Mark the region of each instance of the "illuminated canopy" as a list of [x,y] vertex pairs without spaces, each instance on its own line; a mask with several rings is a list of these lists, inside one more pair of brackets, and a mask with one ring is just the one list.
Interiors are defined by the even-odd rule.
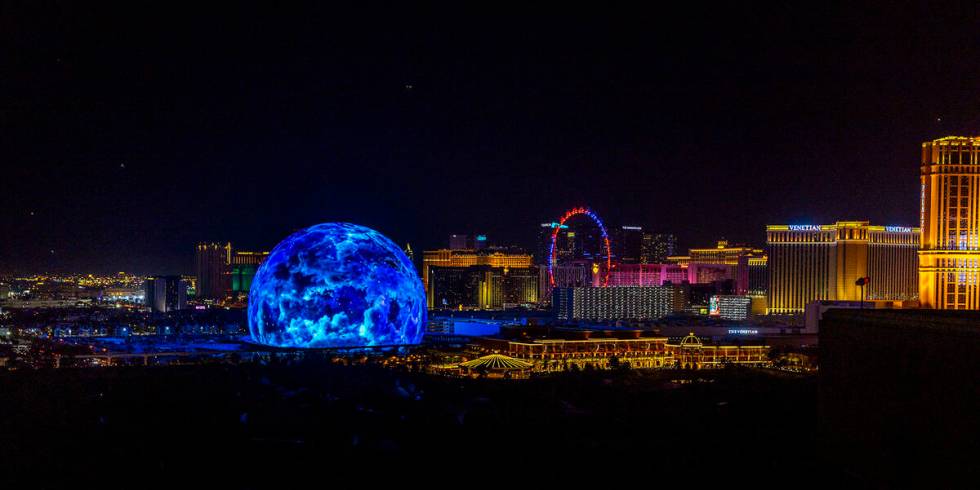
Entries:
[[492,354],[459,364],[463,367],[474,369],[484,368],[492,370],[522,370],[531,368],[534,365],[528,362],[503,355],[497,354]]
[[680,347],[699,348],[703,347],[703,344],[699,337],[697,337],[692,331],[690,334],[682,339],[680,343]]

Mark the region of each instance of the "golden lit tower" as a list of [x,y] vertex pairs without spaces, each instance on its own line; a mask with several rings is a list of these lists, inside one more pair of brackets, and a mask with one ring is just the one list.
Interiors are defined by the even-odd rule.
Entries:
[[919,295],[922,308],[980,310],[980,288],[977,283],[980,265],[980,195],[980,137],[950,137],[922,143],[920,206],[921,239],[919,253]]
[[689,249],[689,263],[702,264],[719,264],[728,266],[730,278],[734,280],[736,288],[735,293],[739,295],[746,294],[751,289],[765,289],[765,284],[752,283],[750,279],[751,272],[755,272],[761,267],[764,275],[766,257],[764,250],[742,245],[731,245],[725,240],[719,240],[715,248],[707,248]]

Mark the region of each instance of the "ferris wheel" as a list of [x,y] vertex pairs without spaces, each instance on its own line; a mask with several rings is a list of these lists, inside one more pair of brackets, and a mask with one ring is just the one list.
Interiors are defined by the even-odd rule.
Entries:
[[606,255],[605,259],[606,265],[602,283],[603,286],[608,286],[611,268],[611,250],[609,237],[606,229],[601,219],[596,213],[589,208],[585,207],[578,207],[566,211],[552,231],[549,257],[548,262],[548,273],[550,286],[554,287],[556,283],[554,275],[554,267],[557,261],[557,239],[559,231],[567,220],[575,216],[582,215],[589,217],[599,228]]

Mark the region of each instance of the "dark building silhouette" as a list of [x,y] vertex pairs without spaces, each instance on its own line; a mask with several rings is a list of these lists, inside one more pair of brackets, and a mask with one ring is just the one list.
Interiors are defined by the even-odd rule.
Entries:
[[548,263],[551,250],[551,238],[555,228],[560,226],[567,231],[568,225],[560,225],[556,222],[550,223],[542,223],[538,231],[537,246],[534,256],[534,263],[540,265],[544,265]]
[[449,250],[481,250],[487,247],[487,236],[484,234],[452,234],[449,238]]
[[186,308],[186,284],[180,276],[153,276],[147,278],[144,283],[145,305],[149,307],[155,312],[170,312],[180,310]]
[[633,264],[641,263],[643,258],[643,248],[644,234],[641,226],[622,226],[615,230],[612,242],[613,252],[617,261],[622,263]]
[[[551,238],[555,228],[559,228],[555,245],[555,254],[558,263],[566,263],[577,260],[592,261],[604,260],[606,254],[600,229],[595,223],[589,220],[574,220],[560,226],[557,222],[549,223],[541,223],[539,230],[537,252],[534,258],[536,264],[548,264],[551,251]],[[611,247],[616,247],[616,237],[612,236],[610,240]]]
[[199,299],[223,299],[230,288],[230,276],[228,268],[231,262],[231,243],[223,244],[213,243],[199,243],[196,248],[195,263],[195,273],[197,277],[196,294]]
[[248,292],[258,268],[268,256],[269,252],[235,251],[231,243],[221,244],[213,243],[198,243],[196,250],[196,270],[197,282],[196,286],[197,298],[204,299],[221,300],[233,295],[240,295]]
[[642,235],[641,250],[641,258],[640,262],[646,264],[660,264],[667,263],[667,258],[675,254],[676,244],[676,237],[671,234],[663,234],[645,233]]
[[538,302],[539,286],[539,273],[537,267],[495,267],[487,265],[432,267],[429,272],[428,291],[432,309],[498,309],[520,305],[530,305]]
[[830,309],[824,313],[819,328],[819,424],[827,462],[861,478],[874,487],[906,486],[913,482],[927,483],[930,488],[959,487],[978,476],[976,457],[980,452],[980,387],[977,374],[980,370],[980,312],[950,311],[864,309]]

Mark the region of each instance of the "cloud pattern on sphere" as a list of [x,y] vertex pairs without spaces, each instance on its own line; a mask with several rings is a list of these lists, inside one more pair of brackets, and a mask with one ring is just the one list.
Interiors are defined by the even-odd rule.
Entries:
[[252,340],[263,345],[282,347],[321,348],[416,344],[420,342],[426,323],[426,300],[423,286],[411,262],[398,246],[379,232],[366,227],[349,223],[322,223],[293,234],[278,244],[259,268],[250,289],[248,312],[249,327]]

